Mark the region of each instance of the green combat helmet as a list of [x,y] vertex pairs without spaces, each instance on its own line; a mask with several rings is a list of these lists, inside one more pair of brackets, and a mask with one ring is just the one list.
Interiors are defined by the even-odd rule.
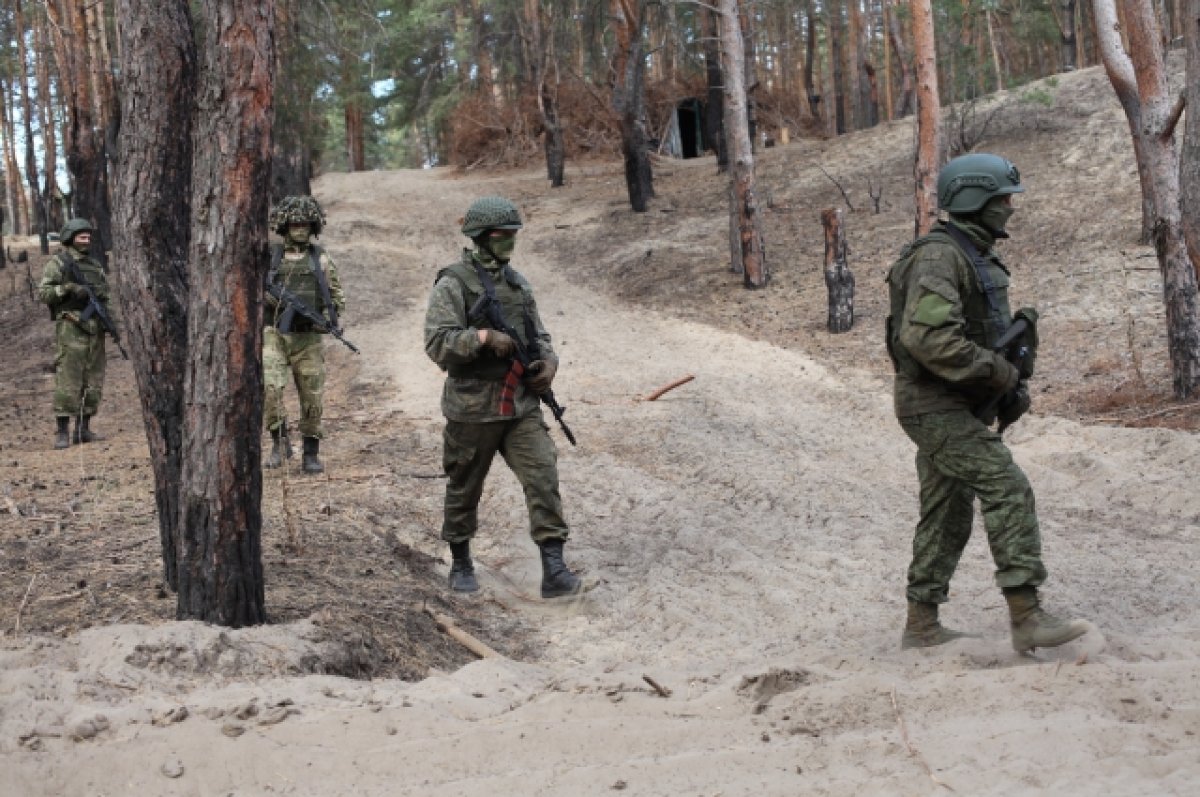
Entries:
[[977,153],[960,156],[949,161],[939,173],[937,187],[939,207],[953,214],[965,215],[977,212],[993,197],[1024,192],[1016,166],[1004,158],[993,154]]
[[475,200],[468,209],[462,222],[462,233],[473,240],[484,232],[491,229],[520,230],[523,226],[518,208],[507,198],[496,196],[488,196]]
[[313,235],[319,235],[325,223],[325,216],[318,202],[312,196],[288,196],[281,200],[271,212],[268,221],[270,229],[283,236],[287,233],[287,227],[292,224],[309,224]]
[[59,235],[60,243],[64,246],[70,246],[75,236],[82,232],[93,233],[94,229],[90,222],[84,218],[72,218],[65,223]]

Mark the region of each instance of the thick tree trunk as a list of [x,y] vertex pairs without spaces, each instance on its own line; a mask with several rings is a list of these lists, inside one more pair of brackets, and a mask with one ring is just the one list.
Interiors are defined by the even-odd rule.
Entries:
[[1187,0],[1186,22],[1184,29],[1186,52],[1186,107],[1191,110],[1185,116],[1185,127],[1181,160],[1181,202],[1185,238],[1190,259],[1195,266],[1200,267],[1200,0]]
[[1180,399],[1193,396],[1200,387],[1200,308],[1198,304],[1196,262],[1190,257],[1185,240],[1181,198],[1180,165],[1173,128],[1172,99],[1169,93],[1160,28],[1149,0],[1131,0],[1124,6],[1129,53],[1122,44],[1113,0],[1093,0],[1104,65],[1130,123],[1144,195],[1142,208],[1150,214],[1149,224],[1163,280],[1169,350],[1175,395]]
[[[44,203],[41,196],[38,178],[38,171],[33,131],[33,110],[37,104],[29,89],[28,70],[29,60],[26,45],[26,28],[22,0],[14,0],[13,10],[18,56],[17,70],[21,97],[25,145],[25,175],[29,188],[33,232],[39,236],[42,252],[49,252],[47,221]],[[45,56],[39,53],[39,59]]]
[[705,112],[705,135],[708,146],[714,150],[716,154],[718,173],[724,173],[728,167],[728,151],[724,123],[724,92],[716,12],[710,7],[701,7],[698,11],[701,17],[707,88]]
[[261,358],[262,297],[267,265],[268,167],[271,149],[274,2],[267,0],[202,0],[200,7],[206,20],[198,112],[195,123],[188,316],[189,358],[185,380],[182,485],[182,534],[178,559],[179,587],[177,616],[237,627],[265,622],[261,549],[261,489],[260,444],[263,402]]
[[731,270],[742,273],[745,288],[764,288],[770,279],[761,230],[754,167],[754,160],[746,111],[746,96],[744,82],[745,68],[741,61],[744,56],[737,0],[718,0],[718,19],[721,33],[722,69],[725,79],[725,125],[731,150],[730,197]]
[[843,222],[843,211],[839,208],[828,208],[821,213],[825,244],[824,275],[828,293],[827,329],[831,333],[837,334],[850,331],[854,322],[854,302],[855,280],[847,261],[848,248]]
[[180,541],[183,429],[183,393],[188,351],[188,271],[192,186],[192,144],[197,76],[194,36],[187,0],[117,0],[116,10],[119,20],[139,20],[139,24],[120,24],[122,125],[116,171],[115,248],[120,264],[117,288],[123,311],[123,323],[137,379],[155,484],[155,491],[166,584],[178,589],[177,554]]
[[612,0],[612,9],[617,40],[614,67],[616,78],[613,94],[613,103],[620,122],[626,184],[632,209],[636,212],[645,212],[653,195],[653,178],[648,149],[650,141],[645,129],[644,56],[643,36],[645,0]]
[[[564,184],[565,146],[562,126],[558,113],[557,93],[558,77],[554,47],[554,8],[547,9],[535,0],[525,0],[522,36],[526,46],[526,58],[530,68],[529,81],[536,95],[542,128],[543,147],[547,170],[547,177],[553,187],[560,187]],[[554,85],[550,85],[549,74],[552,70],[555,76]]]
[[916,65],[918,111],[917,144],[914,165],[915,191],[915,235],[920,236],[929,231],[938,216],[936,181],[941,162],[941,115],[938,88],[936,49],[930,0],[912,0],[913,37]]

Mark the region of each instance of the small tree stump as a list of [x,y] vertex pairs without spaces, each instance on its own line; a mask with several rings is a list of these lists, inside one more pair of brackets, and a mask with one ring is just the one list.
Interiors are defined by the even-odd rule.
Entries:
[[839,208],[828,208],[822,212],[821,218],[824,229],[825,245],[824,275],[828,293],[828,312],[827,327],[829,332],[834,334],[846,332],[852,328],[854,319],[854,291],[855,281],[847,263],[848,248],[843,225],[843,211]]

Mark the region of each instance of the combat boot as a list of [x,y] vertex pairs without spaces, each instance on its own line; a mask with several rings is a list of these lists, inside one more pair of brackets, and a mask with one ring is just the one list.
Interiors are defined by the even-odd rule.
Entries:
[[564,541],[560,539],[550,539],[539,543],[543,573],[541,592],[542,598],[551,598],[574,594],[579,591],[581,584],[579,577],[566,566],[563,557],[563,551]]
[[938,618],[938,604],[908,600],[907,622],[902,635],[901,645],[902,649],[937,646],[961,638],[968,638],[974,635],[950,629],[941,625]]
[[70,445],[70,418],[65,416],[60,417],[56,417],[56,431],[54,445],[54,449],[67,449]]
[[1087,623],[1081,620],[1065,621],[1041,609],[1036,587],[1022,586],[1003,590],[1010,612],[1013,649],[1021,653],[1029,652],[1038,647],[1055,647],[1073,640],[1083,635],[1088,629]]
[[294,454],[287,431],[285,423],[270,431],[272,439],[272,448],[265,467],[269,469],[275,469],[281,466],[284,458],[291,460]]
[[83,415],[78,417],[76,425],[76,429],[73,438],[73,443],[87,443],[104,440],[104,437],[95,433],[90,430],[90,420],[91,416]]
[[451,543],[452,563],[448,578],[448,584],[451,590],[458,592],[471,593],[478,591],[479,587],[475,574],[469,548],[469,540],[458,543]]
[[318,456],[320,443],[320,438],[304,436],[303,441],[302,466],[303,472],[311,474],[318,474],[324,472],[324,467]]

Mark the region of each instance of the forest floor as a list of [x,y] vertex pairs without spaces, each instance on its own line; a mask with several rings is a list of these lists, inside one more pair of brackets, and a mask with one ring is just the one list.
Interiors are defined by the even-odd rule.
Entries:
[[[550,191],[539,173],[386,172],[324,175],[314,187],[331,220],[322,241],[339,263],[349,295],[346,332],[363,356],[328,342],[326,474],[306,478],[297,465],[265,473],[263,542],[270,626],[233,631],[174,621],[174,598],[163,588],[151,477],[132,369],[112,350],[98,443],[53,451],[51,325],[29,295],[24,264],[0,272],[0,331],[5,341],[0,412],[0,754],[8,794],[25,795],[179,794],[652,795],[1194,794],[1200,786],[1200,587],[1189,565],[1200,527],[1198,406],[1172,400],[1159,276],[1151,248],[1137,243],[1139,200],[1126,123],[1101,70],[1091,68],[991,99],[981,148],[1015,160],[1027,189],[1001,250],[1013,269],[1014,305],[1037,305],[1043,318],[1034,411],[1006,436],[1036,489],[1050,579],[1044,591],[1050,608],[1095,624],[1079,642],[1030,657],[1014,655],[981,527],[966,550],[945,617],[982,635],[930,650],[900,651],[904,578],[917,506],[913,449],[891,416],[890,375],[881,341],[887,268],[911,233],[911,119],[829,141],[804,140],[758,153],[771,286],[751,292],[729,271],[725,182],[711,158],[656,162],[656,198],[645,215],[629,212],[619,163],[568,164],[568,186]],[[483,591],[455,596],[443,587],[449,557],[440,539],[440,375],[420,346],[425,301],[438,269],[458,257],[457,218],[482,193],[512,196],[527,216],[514,263],[531,281],[563,362],[555,387],[580,446],[559,442],[562,492],[573,534],[567,557],[595,587],[581,597],[543,602],[519,486],[500,463],[485,490],[477,548]],[[847,203],[846,223],[857,284],[855,329],[827,334],[820,209]],[[438,629],[428,610],[444,615],[503,655],[480,661]],[[687,373],[696,379],[653,402],[641,400],[655,388]],[[867,183],[883,197],[873,213]]]

